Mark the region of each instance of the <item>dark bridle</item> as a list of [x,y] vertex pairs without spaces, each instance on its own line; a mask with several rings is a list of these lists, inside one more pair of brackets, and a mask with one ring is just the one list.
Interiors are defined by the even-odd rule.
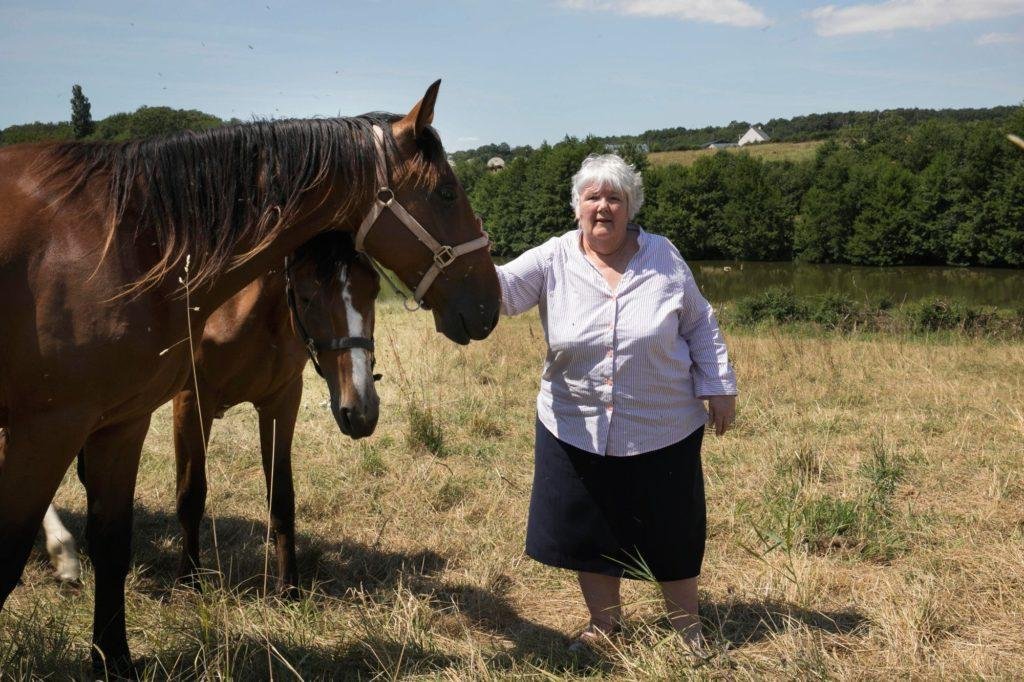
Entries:
[[[374,339],[360,336],[333,337],[327,340],[316,340],[308,331],[299,312],[294,289],[292,285],[290,270],[292,264],[290,257],[286,257],[284,265],[285,288],[288,305],[304,347],[318,375],[325,379],[324,373],[318,359],[319,353],[324,352],[347,350],[359,348],[374,354],[375,350]],[[382,375],[374,373],[373,377],[374,381],[379,381]],[[371,371],[375,365],[375,356],[371,355]],[[343,280],[342,290],[345,284]]]

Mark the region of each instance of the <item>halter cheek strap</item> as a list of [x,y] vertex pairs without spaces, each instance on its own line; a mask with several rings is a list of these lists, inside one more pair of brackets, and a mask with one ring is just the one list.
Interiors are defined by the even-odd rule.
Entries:
[[473,251],[487,247],[490,242],[487,233],[483,231],[480,237],[456,246],[443,245],[439,242],[397,201],[394,191],[390,188],[386,168],[386,160],[383,144],[383,131],[379,126],[373,125],[374,141],[377,153],[376,175],[379,188],[374,201],[356,233],[355,246],[358,251],[363,252],[366,237],[385,209],[389,209],[412,234],[432,252],[433,262],[414,290],[413,297],[417,307],[421,307],[424,296],[440,273],[459,257]]
[[[287,302],[297,331],[317,374],[324,378],[324,373],[319,361],[319,354],[325,352],[358,349],[362,349],[374,354],[375,347],[374,339],[366,337],[339,337],[331,338],[325,341],[314,339],[308,331],[303,322],[299,312],[295,294],[291,281],[290,268],[291,264],[290,258],[286,257],[284,267],[285,286]],[[376,381],[382,377],[378,374],[374,374],[372,378]]]

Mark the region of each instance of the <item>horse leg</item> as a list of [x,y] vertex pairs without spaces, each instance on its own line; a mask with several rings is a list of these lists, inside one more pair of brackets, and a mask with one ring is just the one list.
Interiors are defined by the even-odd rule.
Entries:
[[274,538],[277,575],[276,591],[285,596],[294,597],[298,596],[298,576],[295,549],[294,492],[291,465],[291,445],[302,392],[302,380],[301,375],[267,400],[258,405],[262,460],[268,491],[271,526]]
[[52,502],[47,509],[43,521],[43,526],[46,542],[46,548],[55,571],[55,576],[59,582],[75,585],[80,582],[81,574],[81,568],[77,553],[76,544],[72,535],[63,524]]
[[199,589],[201,572],[199,541],[200,526],[204,514],[207,491],[206,467],[206,450],[213,419],[212,406],[201,404],[192,390],[185,390],[175,396],[173,403],[174,427],[174,442],[176,461],[176,495],[177,515],[182,528],[182,549],[178,572],[178,580],[188,586]]
[[18,583],[46,511],[74,455],[86,439],[91,418],[81,414],[61,412],[35,414],[11,420],[12,424],[0,438],[0,554],[0,609]]
[[89,555],[95,571],[95,597],[92,656],[94,672],[107,675],[135,677],[135,670],[130,657],[125,628],[125,584],[131,558],[133,503],[140,454],[151,417],[147,416],[105,428],[93,433],[86,443],[84,463],[88,502],[88,511],[86,532]]

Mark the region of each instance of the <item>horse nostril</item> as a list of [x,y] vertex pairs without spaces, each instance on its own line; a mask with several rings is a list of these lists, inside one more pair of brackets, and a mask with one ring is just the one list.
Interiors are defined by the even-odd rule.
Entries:
[[346,407],[339,408],[339,419],[340,425],[344,433],[349,434],[352,430],[352,425],[350,409]]

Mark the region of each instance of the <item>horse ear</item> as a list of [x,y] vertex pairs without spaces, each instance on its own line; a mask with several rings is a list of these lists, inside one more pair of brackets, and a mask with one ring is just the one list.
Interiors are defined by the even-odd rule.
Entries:
[[429,86],[424,96],[399,123],[399,125],[411,127],[415,138],[419,138],[425,128],[432,124],[434,108],[441,81],[439,79]]

